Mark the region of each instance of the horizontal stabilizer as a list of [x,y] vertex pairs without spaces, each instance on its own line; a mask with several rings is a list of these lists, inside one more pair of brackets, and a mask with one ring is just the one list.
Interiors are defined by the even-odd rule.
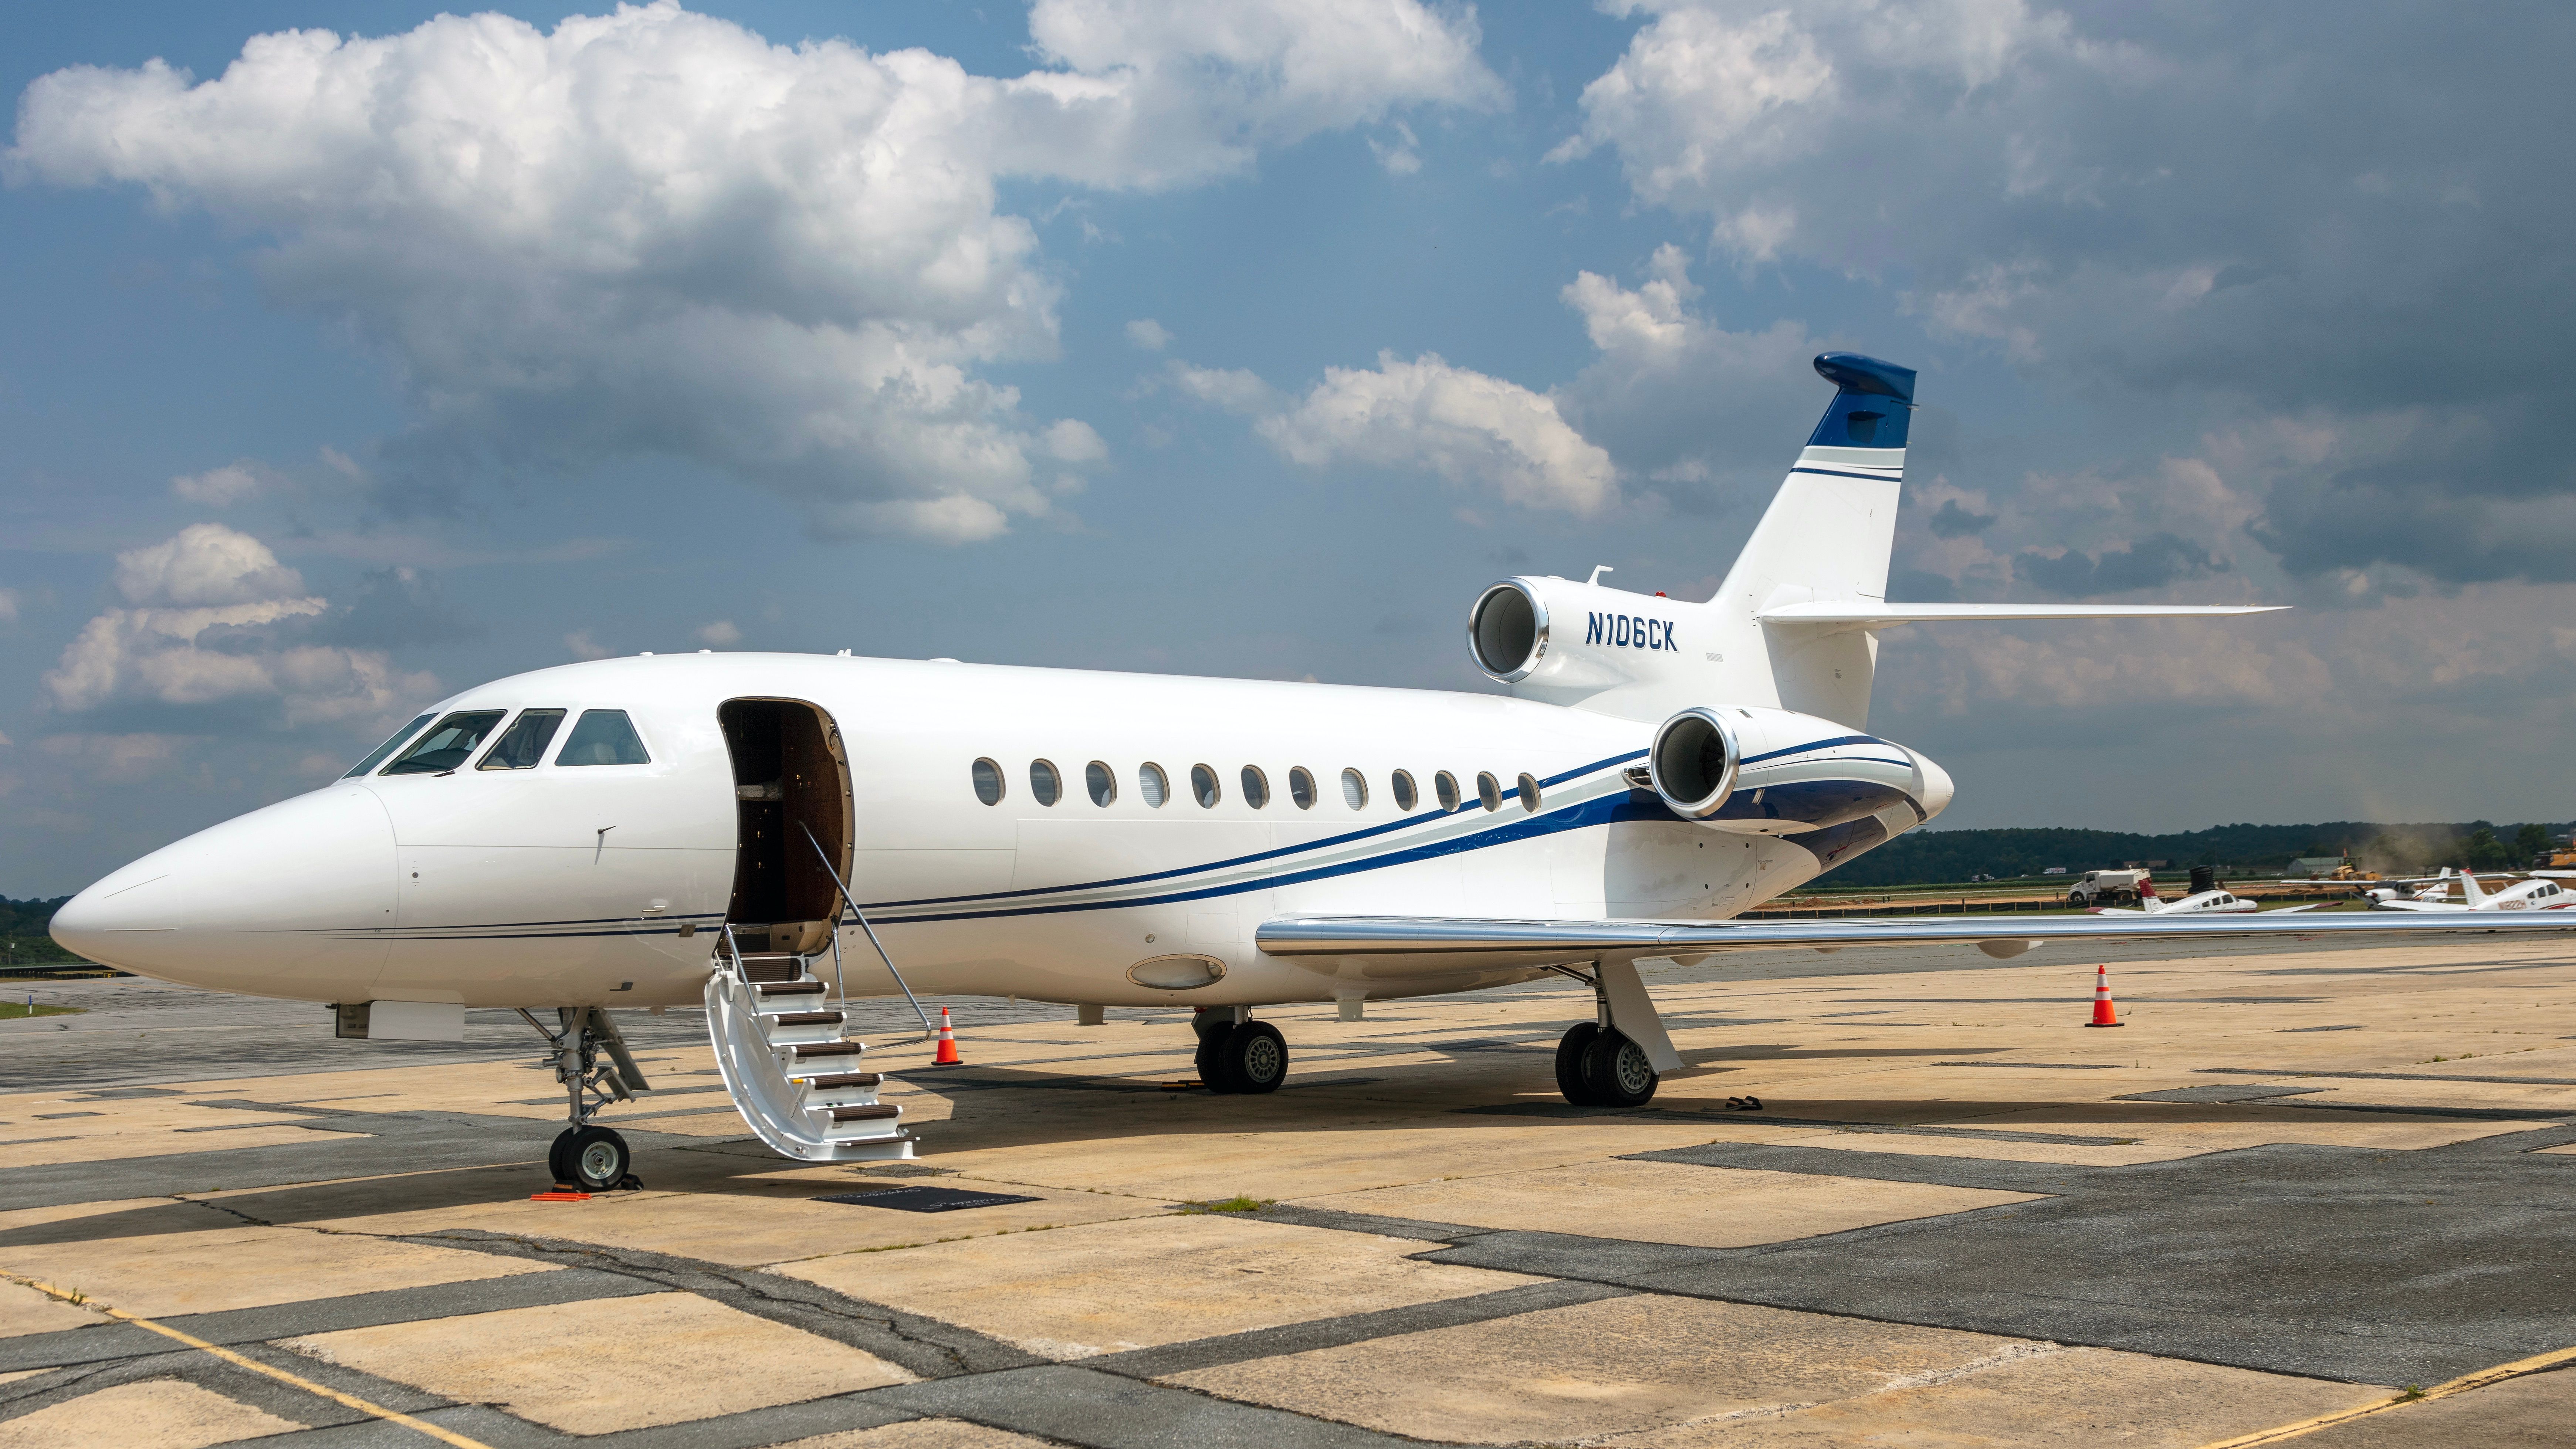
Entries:
[[2289,606],[2077,605],[2002,604],[1897,604],[1856,601],[1783,604],[1761,610],[1755,617],[1763,624],[1838,626],[1842,629],[1882,629],[1917,623],[1981,621],[2232,617],[2286,610]]
[[2276,936],[2383,939],[2429,932],[2576,933],[2576,912],[2454,912],[2435,914],[2379,912],[2288,917],[2289,913],[2048,916],[1982,920],[1946,917],[1734,921],[1610,920],[1527,920],[1430,917],[1296,917],[1268,920],[1256,930],[1258,949],[1272,956],[1302,959],[1325,971],[1358,966],[1372,979],[1422,978],[1591,961],[1703,956],[1744,950],[1878,946],[1984,946],[1987,942],[2230,939]]

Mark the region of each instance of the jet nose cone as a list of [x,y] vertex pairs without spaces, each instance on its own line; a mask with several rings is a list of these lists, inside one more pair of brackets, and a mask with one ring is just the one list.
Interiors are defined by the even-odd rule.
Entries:
[[367,999],[346,992],[371,983],[381,965],[396,902],[395,842],[385,810],[369,789],[343,784],[279,803],[208,829],[136,861],[84,890],[56,912],[50,930],[57,942],[85,958],[155,978],[217,989],[322,1000]]
[[1918,752],[1909,751],[1918,768],[1921,780],[1921,790],[1918,801],[1927,813],[1927,817],[1940,815],[1954,795],[1954,784],[1947,772],[1928,757]]

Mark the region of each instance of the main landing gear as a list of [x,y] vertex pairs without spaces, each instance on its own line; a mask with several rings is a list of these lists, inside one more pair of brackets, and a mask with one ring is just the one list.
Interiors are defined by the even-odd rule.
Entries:
[[642,1188],[642,1182],[630,1172],[631,1150],[620,1134],[589,1119],[612,1102],[630,1100],[633,1092],[651,1089],[607,1013],[597,1007],[557,1008],[561,1031],[550,1031],[524,1008],[518,1013],[549,1042],[549,1057],[558,1080],[567,1088],[570,1125],[555,1138],[547,1160],[558,1190],[592,1192]]
[[1576,1024],[1563,1035],[1555,1059],[1556,1082],[1566,1100],[1576,1106],[1626,1108],[1643,1106],[1654,1097],[1662,1072],[1683,1066],[1632,962],[1595,962],[1589,974],[1571,966],[1547,968],[1594,989],[1596,1019]]
[[1569,1029],[1560,1041],[1555,1063],[1556,1081],[1569,1104],[1597,1107],[1638,1107],[1653,1098],[1660,1080],[1641,1045],[1615,1030],[1593,1022],[1582,1022]]
[[1211,1092],[1255,1094],[1275,1091],[1285,1079],[1290,1055],[1282,1034],[1268,1023],[1249,1020],[1241,1008],[1198,1008],[1192,1023],[1200,1039],[1195,1060],[1202,1084]]

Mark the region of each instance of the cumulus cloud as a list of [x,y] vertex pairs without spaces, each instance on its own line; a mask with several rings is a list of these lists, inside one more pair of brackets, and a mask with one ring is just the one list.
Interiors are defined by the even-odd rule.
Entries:
[[[38,78],[22,96],[9,178],[62,186],[131,185],[274,241],[259,259],[271,296],[328,319],[388,359],[419,421],[387,456],[418,475],[481,462],[573,468],[637,453],[689,457],[790,498],[823,536],[892,532],[963,543],[1050,511],[1058,465],[1096,460],[980,369],[1053,354],[1060,292],[1027,221],[997,208],[997,184],[1016,176],[1118,188],[1177,186],[1242,171],[1262,149],[1419,105],[1499,105],[1503,89],[1477,58],[1473,13],[1393,0],[1168,5],[1140,0],[1040,0],[1030,31],[1049,68],[998,80],[922,50],[873,53],[839,40],[786,47],[665,1],[538,29],[506,15],[441,16],[394,37],[346,38],[318,29],[256,36],[220,77],[201,83],[157,60],[131,70],[76,66]],[[230,497],[240,483],[209,473],[187,487]]]
[[1341,464],[1430,470],[1451,482],[1488,486],[1509,502],[1591,515],[1617,500],[1617,474],[1608,454],[1568,425],[1551,398],[1504,380],[1450,364],[1429,352],[1409,362],[1383,352],[1375,369],[1334,368],[1292,408],[1261,418],[1255,430],[1285,457],[1311,468]]
[[699,643],[706,646],[719,648],[728,647],[739,643],[743,636],[741,630],[731,620],[716,620],[697,629],[694,636]]
[[1781,320],[1759,331],[1730,331],[1693,305],[1701,295],[1680,249],[1666,244],[1651,257],[1645,282],[1632,289],[1587,270],[1561,290],[1561,300],[1581,316],[1597,357],[1558,395],[1561,411],[1630,472],[1666,485],[1663,491],[1690,506],[1758,496],[1747,490],[1778,480],[1830,395],[1809,364],[1824,345],[1795,321]]
[[[2178,395],[2223,415],[2294,420],[2347,434],[2344,474],[2278,473],[2264,537],[2302,572],[2397,561],[2442,580],[2563,577],[2565,551],[2533,546],[2475,510],[2408,506],[2444,489],[2576,497],[2576,467],[2556,445],[2554,372],[2532,361],[2564,354],[2564,310],[2576,257],[2529,239],[2566,234],[2576,206],[2564,188],[2529,185],[2529,156],[2495,136],[2554,134],[2555,59],[2576,43],[2576,12],[2510,2],[2457,17],[2400,9],[2356,10],[2321,28],[2295,10],[2232,11],[2221,35],[2197,8],[2063,12],[2021,0],[1822,0],[1802,6],[1647,0],[1621,7],[1643,19],[1624,54],[1584,90],[1580,128],[1556,154],[1612,156],[1637,199],[1698,220],[1713,246],[1746,269],[1816,267],[1892,287],[1936,337],[1979,344],[2049,381],[2169,407]],[[2463,446],[2445,459],[2401,439],[2410,432]]]
[[218,508],[245,501],[273,488],[281,480],[277,473],[254,460],[243,459],[201,473],[175,476],[169,481],[173,494],[183,500]]
[[1161,351],[1174,340],[1175,335],[1152,318],[1132,320],[1125,324],[1125,335],[1132,345],[1148,351]]
[[1286,459],[1309,468],[1352,466],[1430,472],[1453,483],[1488,488],[1511,503],[1591,515],[1616,501],[1618,476],[1607,452],[1589,442],[1561,416],[1554,399],[1502,379],[1460,367],[1428,352],[1410,361],[1382,352],[1374,369],[1327,368],[1323,379],[1300,397],[1284,393],[1249,370],[1201,368],[1176,360],[1167,365],[1163,379],[1185,396],[1253,419],[1253,431]]
[[330,609],[260,541],[215,523],[193,525],[167,541],[119,554],[114,583],[129,607],[106,609],[83,626],[42,681],[45,701],[63,715],[81,716],[119,710],[172,723],[261,723],[282,727],[372,718],[436,692],[434,677],[397,671],[383,652],[313,643],[314,626]]

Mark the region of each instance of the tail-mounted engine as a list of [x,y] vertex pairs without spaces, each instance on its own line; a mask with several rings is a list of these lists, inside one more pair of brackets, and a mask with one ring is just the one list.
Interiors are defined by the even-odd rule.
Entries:
[[1706,679],[1710,641],[1696,637],[1706,622],[1697,605],[1552,577],[1516,577],[1493,584],[1475,601],[1468,623],[1468,641],[1474,662],[1497,681],[1515,686],[1514,694],[1566,703],[1606,690],[1637,683]]
[[1657,731],[1648,755],[1649,780],[1670,810],[1687,819],[1705,820],[1727,807],[1744,756],[1736,732],[1718,711],[1694,706],[1670,717]]

